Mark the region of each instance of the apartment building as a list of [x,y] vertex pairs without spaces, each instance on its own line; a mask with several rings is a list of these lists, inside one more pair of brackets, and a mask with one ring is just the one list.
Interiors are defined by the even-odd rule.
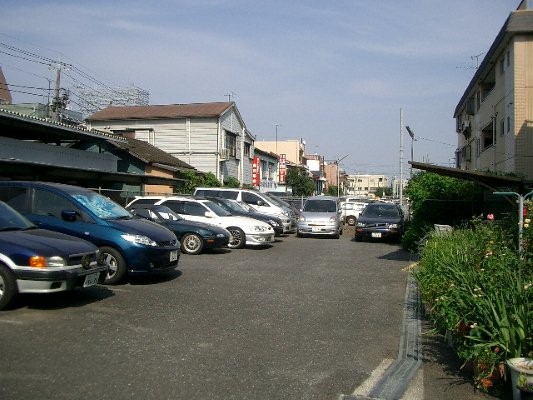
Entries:
[[533,6],[531,0],[523,0],[515,11],[511,12],[485,56],[456,107],[454,115],[458,137],[458,147],[456,151],[456,167],[467,171],[491,171],[501,173],[515,173],[527,180],[533,179]]
[[356,174],[352,175],[348,175],[346,179],[346,194],[357,196],[365,197],[371,195],[373,195],[381,190],[389,189],[389,184],[388,177],[384,175],[376,174]]

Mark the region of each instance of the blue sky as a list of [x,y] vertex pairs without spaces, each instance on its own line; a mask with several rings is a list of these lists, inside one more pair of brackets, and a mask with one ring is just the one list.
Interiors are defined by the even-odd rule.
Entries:
[[[399,176],[400,144],[400,108],[403,112],[403,122],[413,130],[418,139],[414,144],[414,160],[446,165],[452,162],[457,141],[453,111],[475,71],[476,56],[487,51],[508,16],[519,4],[520,0],[351,0],[327,1],[163,0],[155,3],[144,1],[23,1],[3,0],[0,43],[71,64],[89,76],[112,87],[132,84],[150,91],[150,104],[163,104],[226,101],[230,92],[251,134],[259,140],[275,140],[275,124],[278,124],[278,139],[304,139],[308,153],[319,153],[332,160],[348,155],[340,165],[349,173],[381,173]],[[42,87],[55,78],[55,72],[46,65],[11,55],[0,45],[0,65],[10,85]],[[38,98],[13,92],[14,102],[35,102]],[[404,132],[404,163],[410,158],[410,137]],[[66,87],[74,82],[64,79]]]

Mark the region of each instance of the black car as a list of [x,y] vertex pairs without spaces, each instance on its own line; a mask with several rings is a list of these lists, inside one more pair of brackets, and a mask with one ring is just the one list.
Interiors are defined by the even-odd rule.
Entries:
[[205,249],[221,248],[227,246],[230,241],[231,235],[227,230],[221,227],[184,219],[173,211],[168,207],[163,205],[154,205],[143,204],[127,209],[134,215],[161,224],[174,233],[181,243],[181,252],[188,254],[199,254]]
[[256,211],[250,206],[245,203],[242,203],[235,200],[216,197],[204,197],[215,203],[229,212],[233,215],[250,217],[267,223],[272,227],[276,236],[280,236],[283,232],[283,224],[282,220],[278,217],[271,215],[264,214]]
[[39,228],[8,205],[0,201],[0,310],[8,305],[14,296],[19,293],[51,293],[70,290],[79,287],[88,287],[104,282],[108,268],[100,257],[98,248],[90,242],[68,235]]
[[397,205],[392,203],[378,202],[374,202],[367,205],[358,218],[355,231],[355,241],[361,241],[364,239],[373,239],[394,240],[399,241],[404,231],[404,214],[401,208]]

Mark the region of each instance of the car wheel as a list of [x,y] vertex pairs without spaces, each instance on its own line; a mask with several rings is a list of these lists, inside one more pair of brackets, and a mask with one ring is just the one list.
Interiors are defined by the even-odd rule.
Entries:
[[230,228],[226,228],[231,234],[232,235],[232,239],[228,245],[229,248],[236,249],[240,249],[245,247],[246,240],[244,231],[243,230],[237,227],[228,227]]
[[298,231],[297,230],[296,235],[298,238],[302,238],[304,236]]
[[194,233],[188,233],[183,235],[181,239],[181,249],[183,253],[194,255],[200,254],[202,252],[204,245],[202,238],[198,235]]
[[356,218],[354,216],[350,216],[348,217],[347,217],[346,221],[348,225],[353,226],[354,226],[356,222]]
[[2,309],[8,305],[17,293],[16,279],[12,272],[5,266],[0,264],[0,309]]
[[108,266],[108,271],[105,279],[103,284],[114,284],[119,282],[125,277],[127,270],[125,261],[121,254],[115,249],[111,247],[104,246],[100,248],[100,251],[103,262]]

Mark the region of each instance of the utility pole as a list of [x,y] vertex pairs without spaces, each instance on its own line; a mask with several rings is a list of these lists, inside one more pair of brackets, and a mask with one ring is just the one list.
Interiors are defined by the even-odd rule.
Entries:
[[63,68],[67,65],[60,61],[58,61],[55,67],[50,64],[50,68],[55,68],[56,72],[55,86],[54,91],[54,95],[52,101],[52,119],[56,122],[60,122],[62,114],[62,110],[65,108],[67,96],[66,95],[62,98],[60,95],[61,87],[60,88],[61,78],[61,72]]
[[399,199],[400,205],[403,205],[403,110],[404,109],[400,108],[400,166],[399,164],[400,170],[399,192]]

